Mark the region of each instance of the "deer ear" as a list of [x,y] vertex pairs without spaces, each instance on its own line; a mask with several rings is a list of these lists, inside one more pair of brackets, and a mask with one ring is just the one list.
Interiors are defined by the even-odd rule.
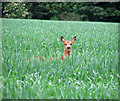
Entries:
[[73,43],[76,39],[76,35],[73,39],[72,37],[72,41]]
[[61,36],[61,41],[64,42],[65,40],[63,36]]

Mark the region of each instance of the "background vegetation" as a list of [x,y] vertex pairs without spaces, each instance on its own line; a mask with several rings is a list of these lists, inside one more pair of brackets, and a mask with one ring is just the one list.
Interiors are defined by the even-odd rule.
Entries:
[[12,2],[8,2],[10,3],[2,3],[3,18],[18,18],[33,19],[37,19],[54,20],[65,20],[82,21],[97,21],[114,22],[119,22],[120,14],[120,4],[117,2],[87,2],[89,3],[81,2],[55,2],[51,3],[46,2],[34,3],[36,2],[31,3],[29,2],[25,3],[16,2],[18,3]]

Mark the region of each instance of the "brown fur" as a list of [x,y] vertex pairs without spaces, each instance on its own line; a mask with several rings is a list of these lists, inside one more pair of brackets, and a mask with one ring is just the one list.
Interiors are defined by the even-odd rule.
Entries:
[[[67,59],[70,55],[72,47],[72,45],[76,39],[76,35],[73,39],[72,37],[72,40],[69,41],[65,40],[63,36],[61,36],[61,41],[63,42],[64,46],[64,53],[62,57],[62,61],[63,60],[65,56]],[[55,60],[59,57],[54,57],[56,58],[53,57],[48,59],[50,60],[48,61],[54,60],[55,58]],[[43,57],[40,57],[41,60],[42,58],[43,61],[47,59],[46,57],[43,59]],[[40,58],[37,56],[35,57],[38,59]],[[31,58],[30,61],[32,60]]]
[[[76,39],[76,35],[72,40],[69,41],[65,40],[63,36],[61,36],[61,41],[63,42],[64,46],[64,53],[62,57],[63,60],[64,56],[65,56],[67,59],[69,55],[70,56],[71,51],[72,47],[72,45]],[[70,47],[70,49],[67,48]]]

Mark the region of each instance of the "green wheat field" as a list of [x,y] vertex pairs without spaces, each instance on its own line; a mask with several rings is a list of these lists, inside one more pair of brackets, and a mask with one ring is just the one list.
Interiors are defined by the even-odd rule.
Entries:
[[[93,22],[71,21],[47,21],[43,20],[13,19],[2,19],[2,77],[3,75],[2,97],[4,99],[117,99],[118,97],[118,23]],[[71,40],[75,36],[77,37],[75,42],[73,43],[71,57],[68,59],[61,60],[60,58],[64,52],[64,46],[60,39],[61,35],[67,40]],[[42,57],[46,57],[50,58],[55,57],[60,57],[56,60],[51,61],[47,60],[45,61],[39,60],[39,63],[35,56]],[[29,60],[32,58],[32,61]]]

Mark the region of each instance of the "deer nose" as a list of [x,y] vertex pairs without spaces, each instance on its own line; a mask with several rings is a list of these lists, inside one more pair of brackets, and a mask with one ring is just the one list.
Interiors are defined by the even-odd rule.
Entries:
[[70,47],[67,47],[67,49],[70,49]]

